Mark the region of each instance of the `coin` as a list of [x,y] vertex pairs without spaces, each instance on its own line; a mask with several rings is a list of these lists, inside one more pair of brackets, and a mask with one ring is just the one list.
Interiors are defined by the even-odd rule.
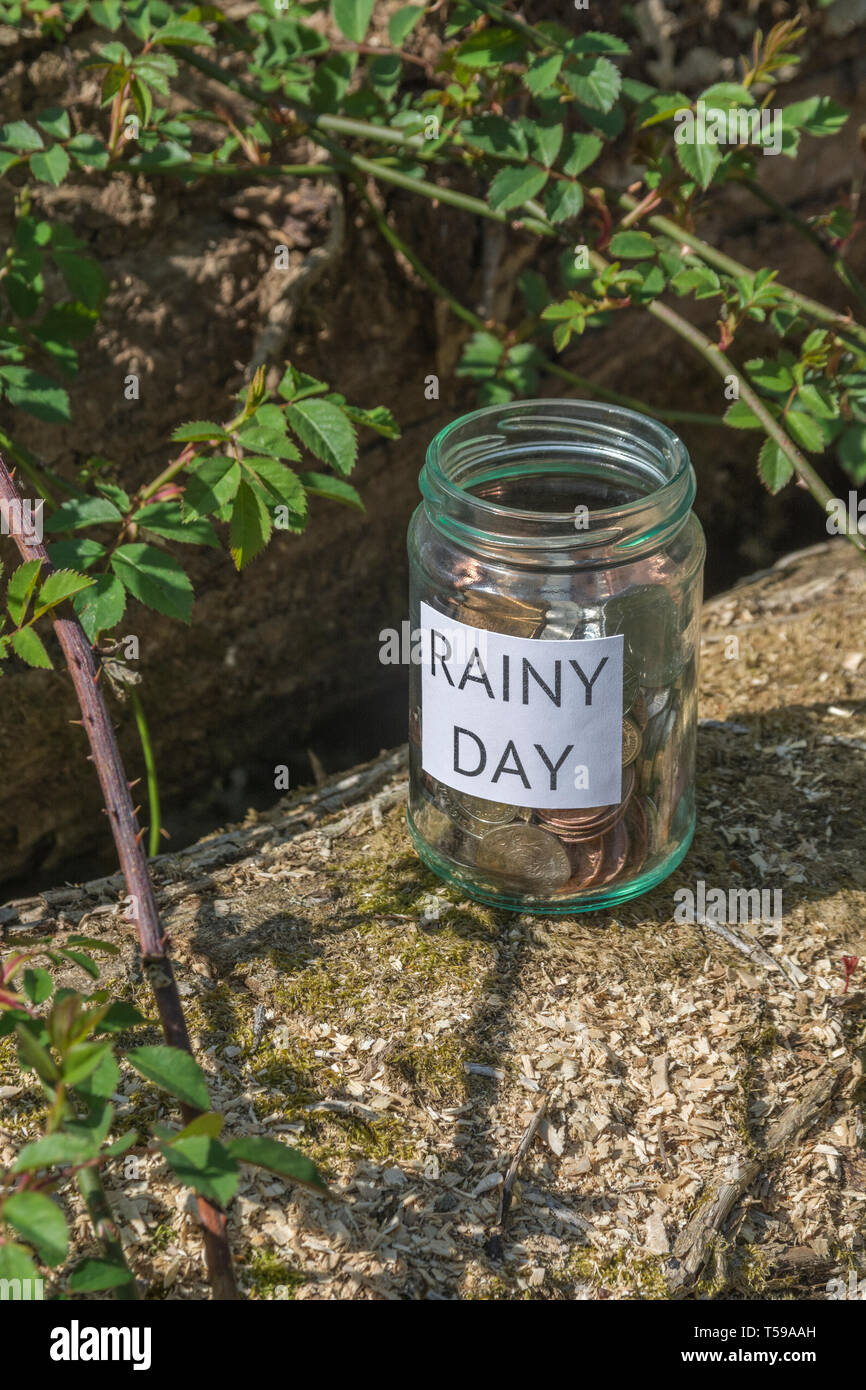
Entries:
[[629,855],[630,839],[625,820],[621,819],[605,836],[602,867],[596,882],[599,887],[612,882],[619,876],[626,864]]
[[624,769],[634,762],[641,750],[642,744],[642,737],[638,726],[628,718],[624,718],[622,724],[622,765]]
[[571,864],[571,876],[566,886],[566,892],[578,892],[593,885],[602,869],[604,854],[604,837],[597,838],[572,845],[569,849]]
[[427,800],[422,800],[419,805],[411,807],[411,819],[418,834],[434,848],[443,848],[448,842],[453,832],[451,822],[444,812]]
[[557,601],[548,605],[544,618],[543,626],[537,635],[540,640],[567,640],[573,638],[580,622],[582,611],[578,605],[572,602],[564,601]]
[[624,657],[623,664],[623,712],[627,713],[631,711],[639,694],[637,674]]
[[611,828],[623,815],[633,791],[636,779],[634,765],[624,770],[622,782],[622,798],[620,802],[600,808],[593,808],[588,811],[584,808],[572,809],[549,809],[537,810],[535,814],[538,820],[566,843],[571,844],[596,838]]
[[508,635],[531,638],[542,630],[546,611],[540,606],[530,604],[496,593],[492,594],[478,589],[464,591],[462,601],[456,611],[456,616],[467,625]]
[[566,849],[555,836],[537,826],[521,823],[494,829],[484,836],[478,847],[476,861],[479,867],[494,873],[516,886],[531,890],[551,892],[563,886],[571,876],[571,864]]
[[493,826],[508,824],[516,818],[517,808],[503,803],[498,803],[446,787],[442,788],[441,802],[445,810],[462,829],[474,835],[483,835]]
[[634,875],[640,872],[647,856],[648,834],[648,823],[643,799],[635,797],[632,801],[626,819],[630,840],[630,849],[628,863],[628,872]]

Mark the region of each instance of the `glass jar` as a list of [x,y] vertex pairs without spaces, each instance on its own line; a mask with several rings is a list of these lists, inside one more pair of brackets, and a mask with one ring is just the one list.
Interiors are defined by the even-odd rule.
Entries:
[[419,479],[423,500],[409,524],[410,617],[413,634],[410,692],[410,833],[423,862],[471,897],[502,908],[559,915],[598,908],[644,893],[671,872],[688,850],[695,823],[694,774],[700,610],[705,545],[702,528],[691,510],[696,481],[686,448],[665,425],[629,410],[591,402],[549,399],[486,407],[454,421],[433,439]]

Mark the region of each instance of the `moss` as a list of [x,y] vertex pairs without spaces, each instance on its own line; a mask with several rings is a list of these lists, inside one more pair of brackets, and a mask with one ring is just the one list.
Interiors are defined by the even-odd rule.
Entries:
[[257,1300],[294,1299],[298,1289],[306,1283],[307,1279],[303,1272],[282,1260],[272,1253],[258,1248],[251,1251],[246,1267],[251,1297]]
[[668,1300],[670,1295],[664,1271],[664,1256],[635,1255],[625,1251],[618,1251],[606,1256],[592,1247],[581,1247],[570,1255],[563,1271],[551,1271],[549,1277],[560,1285],[567,1280],[571,1287],[576,1280],[606,1290],[611,1296],[621,1298],[624,1293],[643,1300],[655,1301]]
[[466,1095],[465,1050],[459,1039],[451,1035],[442,1037],[435,1042],[406,1047],[394,1053],[388,1060],[388,1067],[411,1086],[420,1105],[429,1101],[455,1103],[462,1101]]

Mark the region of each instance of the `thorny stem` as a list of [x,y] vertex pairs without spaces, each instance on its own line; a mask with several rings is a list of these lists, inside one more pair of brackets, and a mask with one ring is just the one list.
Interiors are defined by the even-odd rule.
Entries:
[[847,264],[841,255],[829,245],[809,223],[800,218],[794,211],[753,179],[742,179],[742,184],[752,194],[797,231],[821,252],[845,287],[859,299],[862,305],[866,305],[866,288]]
[[[107,708],[97,681],[97,667],[91,647],[78,619],[52,615],[52,623],[74,685],[93,758],[130,903],[129,916],[136,924],[141,950],[143,971],[154,993],[166,1042],[192,1054],[192,1048],[146,862],[138,836],[138,827],[125,771]],[[213,1296],[220,1300],[238,1299],[227,1236],[225,1214],[206,1198],[196,1198],[204,1233],[205,1252]],[[53,570],[44,544],[31,544],[15,529],[13,537],[23,560],[41,559],[45,575]],[[0,502],[21,504],[20,493],[4,461],[0,455]],[[181,1112],[187,1124],[201,1112],[182,1104]]]
[[159,853],[162,822],[157,772],[149,729],[141,699],[135,687],[130,687],[130,697],[145,764],[149,806],[148,852],[151,858]]

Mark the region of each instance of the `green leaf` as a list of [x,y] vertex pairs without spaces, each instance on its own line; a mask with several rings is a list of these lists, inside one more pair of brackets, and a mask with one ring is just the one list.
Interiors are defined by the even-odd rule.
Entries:
[[555,162],[563,141],[564,129],[562,122],[544,122],[523,118],[522,124],[529,145],[531,157],[543,164],[546,168],[550,168]]
[[260,495],[244,478],[239,486],[235,500],[230,525],[230,550],[238,572],[247,566],[267,545],[272,529],[272,521],[268,509]]
[[562,78],[580,103],[605,114],[614,106],[621,87],[621,76],[617,68],[604,56],[582,58],[568,65],[562,72]]
[[72,604],[89,640],[95,642],[100,633],[112,629],[122,618],[126,605],[126,590],[118,578],[113,574],[102,574],[96,580],[92,587],[78,595]]
[[86,1078],[111,1055],[111,1045],[108,1041],[81,1043],[71,1048],[64,1058],[62,1066],[62,1075],[64,1083],[73,1087]]
[[37,1268],[27,1250],[22,1246],[7,1239],[4,1244],[0,1245],[0,1280],[27,1280],[34,1281],[39,1277]]
[[401,48],[404,42],[424,13],[424,5],[409,5],[400,8],[392,13],[388,22],[388,31],[391,44],[396,48]]
[[179,1132],[163,1135],[167,1141],[173,1143],[178,1140],[197,1135],[202,1135],[213,1138],[218,1138],[224,1125],[224,1117],[216,1112],[210,1111],[196,1117]]
[[100,308],[109,288],[108,280],[98,263],[90,258],[65,250],[57,249],[52,252],[52,258],[63,276],[71,294],[89,308],[96,310]]
[[551,182],[546,191],[544,201],[545,212],[550,222],[556,224],[578,215],[583,205],[583,189],[579,182],[559,181]]
[[681,295],[694,291],[696,299],[713,297],[721,292],[721,282],[717,273],[707,266],[689,266],[673,275],[670,283],[672,288]]
[[70,124],[68,112],[62,107],[52,107],[44,110],[37,118],[37,123],[43,131],[55,138],[65,140],[70,136]]
[[232,501],[236,494],[241,480],[241,468],[236,459],[225,456],[215,456],[196,465],[186,479],[183,502],[184,517],[192,519],[219,512]]
[[362,42],[367,32],[373,9],[375,0],[332,0],[332,13],[334,21],[347,39],[354,42]]
[[601,152],[604,143],[597,135],[569,132],[566,137],[563,145],[561,166],[563,172],[571,177],[575,177],[592,164]]
[[525,86],[534,96],[538,96],[552,87],[558,76],[564,60],[564,56],[561,52],[547,55],[540,54],[533,57],[522,79]]
[[704,101],[706,109],[723,110],[742,107],[749,108],[755,106],[755,99],[750,90],[736,83],[730,82],[719,82],[712,85],[700,94],[700,100]]
[[132,595],[147,606],[170,617],[189,622],[193,603],[193,590],[189,577],[173,557],[151,545],[144,543],[130,543],[122,546],[112,555],[111,565],[116,575]]
[[214,422],[197,420],[185,423],[175,429],[171,437],[173,441],[182,442],[200,442],[214,440],[226,440],[230,438],[222,426]]
[[790,129],[801,129],[814,136],[822,137],[836,134],[848,120],[850,113],[826,96],[814,96],[782,108],[782,124]]
[[474,34],[462,43],[456,51],[457,61],[464,67],[474,70],[509,62],[517,61],[525,57],[525,44],[522,38],[507,27],[491,27]]
[[180,1182],[202,1196],[206,1196],[223,1208],[230,1202],[237,1188],[240,1176],[237,1164],[224,1145],[215,1139],[205,1135],[193,1135],[170,1144],[159,1145],[166,1162]]
[[184,514],[178,501],[167,500],[147,504],[133,514],[132,520],[141,526],[159,535],[186,543],[201,544],[214,548],[219,548],[219,538],[210,523],[203,518],[184,520]]
[[[79,1093],[91,1098],[109,1099],[118,1089],[120,1082],[120,1070],[109,1046],[108,1051],[99,1059],[96,1066],[85,1076],[74,1083],[74,1089]],[[105,1027],[104,1018],[100,1026]]]
[[567,51],[572,54],[601,53],[611,53],[623,56],[629,53],[628,44],[620,38],[611,34],[597,31],[590,31],[569,40],[566,45]]
[[469,145],[490,154],[526,159],[528,153],[527,140],[523,129],[514,122],[497,115],[484,114],[476,118],[469,119],[462,122],[459,129],[460,136]]
[[496,176],[489,189],[488,200],[492,208],[506,211],[519,206],[536,196],[548,181],[548,171],[528,165],[504,167]]
[[269,1170],[290,1181],[300,1183],[319,1192],[328,1192],[327,1186],[312,1161],[294,1149],[278,1141],[265,1136],[243,1136],[229,1141],[226,1146],[233,1158]]
[[823,431],[820,424],[807,413],[796,408],[792,408],[787,414],[784,421],[787,431],[802,448],[810,452],[822,452],[825,447],[825,440]]
[[289,426],[307,448],[318,458],[345,476],[351,471],[355,463],[357,451],[357,441],[354,429],[341,410],[329,402],[318,399],[308,399],[289,404],[286,409],[286,418]]
[[101,1140],[85,1134],[60,1131],[23,1146],[12,1167],[12,1173],[32,1172],[53,1167],[65,1167],[85,1162],[98,1155]]
[[85,971],[92,979],[98,979],[99,973],[99,968],[96,963],[89,954],[66,947],[67,948],[60,948],[58,953],[64,958],[68,959]]
[[30,160],[30,171],[36,180],[58,186],[63,182],[69,170],[70,164],[69,157],[64,147],[59,144],[54,144],[46,150],[32,154]]
[[67,392],[51,379],[23,365],[0,366],[0,385],[4,385],[9,402],[46,423],[70,423],[70,406]]
[[109,162],[109,152],[107,146],[97,135],[85,132],[74,135],[67,145],[67,149],[77,163],[83,167],[100,170],[106,168]]
[[141,1074],[183,1102],[203,1111],[210,1111],[210,1100],[204,1075],[198,1064],[189,1053],[167,1045],[154,1045],[140,1047],[126,1053],[126,1060]]
[[33,628],[27,627],[11,632],[11,641],[12,647],[18,657],[31,667],[41,669],[53,669],[53,664],[40,637]]
[[20,153],[42,150],[43,146],[43,141],[37,130],[26,121],[20,120],[0,126],[0,146],[9,147]]
[[759,474],[765,485],[771,493],[776,493],[789,481],[793,474],[793,466],[787,456],[773,439],[768,437],[762,446],[759,455]]
[[756,358],[745,362],[745,368],[754,384],[764,391],[773,392],[788,392],[794,387],[794,379],[788,365],[781,361],[768,358]]
[[636,259],[641,259],[655,256],[657,248],[655,243],[650,235],[644,232],[628,230],[614,234],[609,244],[609,251],[615,258]]
[[93,585],[95,580],[69,570],[58,570],[48,576],[40,589],[34,612],[34,620],[61,603]]
[[68,1281],[69,1292],[77,1293],[96,1292],[125,1286],[134,1282],[132,1275],[126,1266],[103,1259],[88,1257],[77,1264],[70,1274]]
[[200,44],[213,47],[215,42],[209,31],[200,24],[186,19],[172,17],[163,25],[153,32],[151,43],[193,45]]
[[40,559],[23,562],[14,572],[9,579],[7,590],[7,605],[10,616],[16,625],[20,625],[24,619],[30,600],[36,586],[43,563]]
[[306,472],[299,475],[301,481],[308,493],[348,505],[361,511],[365,510],[363,501],[355,488],[343,480],[324,474],[316,472]]
[[341,407],[345,416],[352,422],[360,427],[371,429],[378,434],[386,438],[395,439],[400,437],[400,428],[391,411],[386,407],[380,406],[369,409],[364,409],[344,404]]
[[814,383],[805,383],[799,387],[798,396],[798,402],[812,415],[820,419],[836,419],[840,412],[838,401],[828,387],[818,385]]
[[[676,158],[685,172],[705,189],[709,186],[713,176],[721,161],[722,157],[716,144],[706,139],[700,139],[692,143],[676,141]],[[677,135],[687,130],[687,125],[681,125],[678,130]]]
[[68,1234],[66,1221],[61,1210],[49,1198],[38,1192],[14,1192],[6,1199],[3,1209],[4,1220],[13,1226],[24,1240],[34,1248],[42,1261],[49,1266],[55,1266],[66,1258],[68,1250]]
[[672,93],[654,92],[640,102],[635,113],[635,122],[639,128],[645,128],[672,119],[678,111],[691,109],[691,102],[688,96],[679,92]]
[[55,1082],[59,1077],[60,1073],[56,1063],[50,1053],[38,1040],[26,1024],[16,1024],[15,1031],[20,1055],[23,1063],[31,1068],[45,1082]]
[[103,497],[74,498],[60,506],[47,520],[44,528],[47,533],[79,529],[98,524],[123,521],[122,513],[110,499]]
[[98,1025],[95,1031],[119,1032],[147,1021],[141,1013],[132,1005],[124,1001],[114,1001]]
[[37,1006],[50,997],[53,991],[54,986],[52,977],[49,972],[39,967],[25,969],[22,976],[22,990],[33,1005]]
[[866,424],[856,424],[848,427],[840,438],[838,448],[840,464],[857,486],[866,480]]
[[746,402],[742,401],[735,401],[728,409],[723,417],[724,423],[734,428],[740,429],[763,430],[763,425]]

